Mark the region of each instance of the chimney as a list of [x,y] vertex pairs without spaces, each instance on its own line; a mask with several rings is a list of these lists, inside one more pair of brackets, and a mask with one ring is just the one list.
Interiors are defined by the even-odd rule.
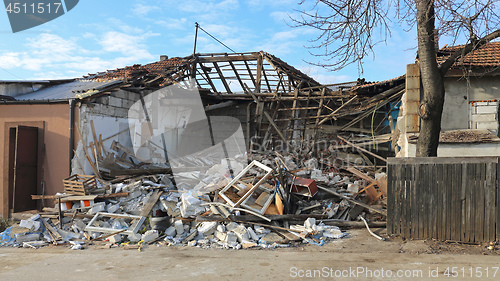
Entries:
[[168,59],[168,56],[166,55],[160,55],[160,61],[164,61]]
[[435,50],[438,51],[439,49],[439,36],[438,29],[434,29],[434,36]]

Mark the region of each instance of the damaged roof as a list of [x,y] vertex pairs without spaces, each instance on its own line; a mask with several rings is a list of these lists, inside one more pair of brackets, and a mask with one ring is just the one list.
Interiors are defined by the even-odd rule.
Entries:
[[77,98],[82,98],[99,93],[116,85],[123,83],[123,80],[101,80],[95,79],[91,80],[84,79],[80,80],[75,80],[71,82],[52,86],[48,86],[36,91],[15,97],[16,100],[67,100]]

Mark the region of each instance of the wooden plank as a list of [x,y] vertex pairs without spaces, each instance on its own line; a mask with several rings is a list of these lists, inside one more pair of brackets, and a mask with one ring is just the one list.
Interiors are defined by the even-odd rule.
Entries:
[[444,172],[445,174],[445,179],[444,181],[445,185],[445,189],[443,190],[444,194],[444,205],[445,205],[443,218],[445,222],[444,225],[444,239],[451,240],[451,218],[450,214],[454,212],[451,208],[452,201],[451,194],[452,190],[456,187],[453,184],[453,180],[454,176],[453,171],[453,164],[447,164]]
[[377,180],[377,184],[379,187],[384,196],[386,196],[388,195],[387,186],[387,175],[385,175]]
[[79,126],[75,126],[79,139],[82,141],[84,154],[92,169],[94,173],[97,178],[102,179],[102,178],[99,172],[94,163],[89,156],[89,155],[87,151],[87,146],[85,145],[85,141],[83,137],[79,128]]
[[394,172],[394,176],[396,184],[395,189],[395,199],[394,197],[395,203],[395,209],[394,214],[395,212],[394,221],[394,228],[395,234],[400,235],[401,235],[401,212],[402,196],[403,192],[402,190],[401,173],[401,169],[402,165],[393,165],[395,171]]
[[496,241],[500,241],[500,163],[498,164],[497,165],[497,170],[496,168],[497,175],[496,188],[495,192],[496,200],[495,199],[496,206],[496,210],[495,214],[496,218],[495,217],[496,229]]
[[[344,103],[339,107],[331,113],[329,114],[325,117],[318,123],[317,121],[317,125],[321,125],[330,119],[332,119],[332,118],[336,120],[337,118],[334,117],[335,114],[347,105],[351,103],[353,101],[358,97],[356,94],[355,96],[351,98],[351,99]],[[317,118],[321,117],[320,116],[319,114],[321,109],[321,105],[320,104],[320,109],[318,112]],[[323,101],[323,100],[324,99],[320,100]]]
[[144,205],[140,214],[141,217],[148,217],[151,212],[154,206],[160,197],[162,195],[163,191],[155,190],[150,196],[145,205]]
[[459,224],[461,213],[461,202],[459,198],[461,186],[461,164],[451,164],[452,168],[452,178],[450,191],[451,203],[451,211],[449,215],[450,217],[450,239],[456,241],[460,241],[460,224]]
[[232,61],[229,61],[229,65],[230,65],[233,71],[234,72],[237,79],[240,84],[241,88],[245,91],[245,87],[243,81],[242,81],[240,76]]
[[482,163],[484,164],[479,164],[479,176],[476,180],[477,187],[475,192],[476,198],[476,214],[475,223],[476,221],[475,229],[476,233],[475,234],[475,242],[482,242],[486,241],[485,239],[484,222],[486,214],[485,209],[485,204],[484,200],[485,195],[484,190],[485,190],[486,174],[486,164]]
[[466,196],[466,215],[465,222],[466,220],[465,231],[465,238],[464,242],[472,242],[471,235],[471,234],[473,230],[471,226],[472,226],[472,218],[473,210],[471,210],[472,206],[472,193],[473,189],[472,187],[474,184],[475,169],[475,165],[471,163],[466,163],[469,174],[467,175]]
[[467,202],[466,198],[467,184],[468,184],[467,179],[467,173],[469,172],[469,168],[467,164],[468,163],[462,163],[462,180],[461,184],[460,197],[459,197],[461,204],[461,218],[459,222],[460,224],[460,239],[457,241],[466,241],[467,221]]
[[439,164],[447,164],[454,163],[452,164],[473,163],[496,163],[498,157],[405,157],[407,158],[399,157],[389,157],[387,159],[388,163],[395,164],[426,164],[430,163]]
[[387,162],[388,161],[384,158],[376,154],[362,148],[355,144],[354,144],[339,136],[336,137],[342,140],[353,147],[358,149],[363,152],[367,153],[385,162]]
[[407,166],[411,167],[412,181],[413,181],[412,188],[410,192],[411,201],[410,202],[410,220],[411,234],[412,238],[414,238],[418,237],[418,211],[417,207],[418,191],[420,182],[419,173],[419,165],[409,165]]
[[232,93],[230,88],[220,68],[217,63],[218,62],[213,62],[213,64],[217,72],[222,83],[228,94]]
[[402,173],[405,185],[405,198],[403,207],[403,211],[402,224],[404,228],[405,237],[411,238],[411,207],[412,195],[412,191],[414,187],[414,181],[412,180],[411,169],[411,165],[403,165],[402,169]]
[[259,56],[257,59],[256,79],[255,82],[254,87],[255,85],[255,91],[256,93],[260,93],[261,91],[261,83],[262,75],[263,61],[262,56]]
[[429,236],[429,220],[430,222],[429,214],[427,208],[427,203],[430,199],[429,190],[428,191],[429,183],[429,168],[428,164],[422,164],[423,171],[423,175],[424,181],[420,188],[418,197],[420,201],[419,223],[419,227],[422,232],[419,239],[427,239]]
[[268,113],[265,111],[262,112],[271,125],[275,130],[281,139],[286,143],[287,141],[283,134],[282,133],[279,128]]
[[207,83],[209,84],[212,89],[214,93],[217,93],[218,92],[210,76],[209,75],[209,74],[206,69],[208,67],[200,67],[205,75]]
[[496,209],[497,208],[495,202],[496,196],[496,191],[498,186],[497,183],[497,169],[498,163],[494,164],[488,163],[486,173],[487,177],[486,179],[487,183],[486,196],[486,206],[485,206],[487,213],[487,225],[486,229],[487,233],[488,241],[495,241],[496,239],[495,233],[496,231],[495,227]]
[[93,120],[90,120],[90,123],[93,137],[95,146],[96,148],[96,156],[98,160],[102,160],[102,154],[101,152],[99,139],[98,139],[96,134]]
[[[435,219],[436,223],[433,226],[435,230],[434,237],[439,240],[443,240],[442,236],[443,222],[442,215],[443,201],[441,189],[444,188],[443,181],[443,166],[447,164],[439,164],[435,165],[436,175],[437,175],[436,179],[436,183],[433,188],[435,199],[436,204],[434,205],[433,210],[435,210]],[[438,206],[442,206],[439,209]]]
[[389,180],[387,187],[388,192],[387,197],[387,207],[388,211],[387,222],[387,231],[389,235],[393,235],[395,234],[394,227],[394,223],[395,201],[394,199],[395,195],[395,184],[394,165],[388,164],[387,167],[387,176]]
[[199,56],[198,58],[200,63],[222,62],[237,61],[249,61],[256,60],[256,59],[261,56],[257,53],[253,54],[247,55],[230,55],[230,56],[227,54],[219,56]]

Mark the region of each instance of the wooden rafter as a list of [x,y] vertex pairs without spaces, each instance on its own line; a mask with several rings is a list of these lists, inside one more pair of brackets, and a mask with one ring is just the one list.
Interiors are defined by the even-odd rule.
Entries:
[[256,81],[251,71],[251,69],[247,61],[244,61],[244,63],[251,79],[253,84],[256,85]]
[[246,92],[246,90],[243,82],[239,74],[238,73],[237,68],[236,70],[234,63],[230,61],[229,63],[231,67],[234,72],[237,79],[240,84],[241,88]]
[[254,85],[255,87],[255,91],[256,93],[260,93],[261,91],[261,84],[263,65],[263,61],[261,56],[259,56],[257,60],[256,80]]
[[216,93],[218,92],[210,77],[208,72],[207,72],[205,67],[201,66],[200,68],[202,69],[205,75],[206,79],[205,79],[211,87],[214,92]]
[[225,88],[227,93],[231,93],[231,90],[224,76],[223,75],[221,70],[217,63],[218,62],[213,62],[213,64],[219,76],[222,83]]

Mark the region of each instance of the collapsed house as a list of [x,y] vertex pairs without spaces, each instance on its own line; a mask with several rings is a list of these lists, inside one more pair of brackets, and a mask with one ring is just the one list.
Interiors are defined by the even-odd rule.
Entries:
[[[4,143],[1,206],[2,216],[35,209],[44,211],[22,223],[32,226],[41,219],[52,240],[81,238],[84,232],[88,240],[113,236],[128,235],[130,241],[138,241],[137,235],[147,216],[160,221],[161,214],[176,218],[174,226],[160,231],[181,236],[167,243],[191,242],[199,233],[206,233],[194,241],[219,233],[219,241],[232,242],[246,227],[211,223],[217,221],[259,224],[273,219],[281,223],[273,228],[288,241],[307,239],[319,244],[317,233],[336,238],[343,236],[325,223],[347,225],[346,221],[355,220],[366,210],[374,220],[384,220],[386,213],[382,199],[386,196],[385,157],[394,154],[397,116],[405,85],[405,76],[377,83],[361,81],[323,85],[272,55],[261,51],[249,53],[198,54],[182,58],[161,57],[160,61],[88,75],[78,80],[2,82],[0,108],[0,141]],[[299,223],[294,230],[297,235],[290,237],[287,233],[289,223]],[[261,237],[268,232],[254,228]],[[307,218],[321,220],[325,224],[317,224]],[[240,211],[247,215],[236,216]]]

